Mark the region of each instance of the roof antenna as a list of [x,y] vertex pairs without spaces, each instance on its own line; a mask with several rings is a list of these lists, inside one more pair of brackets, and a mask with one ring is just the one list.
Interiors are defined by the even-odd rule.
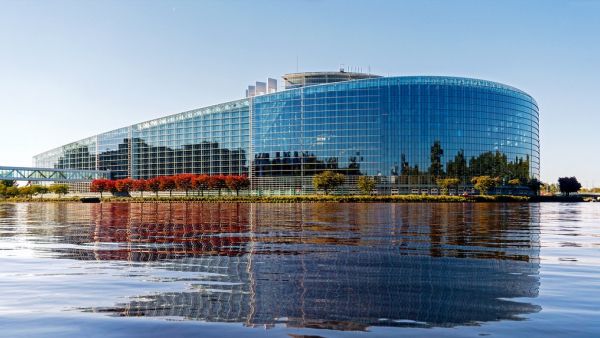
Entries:
[[298,74],[299,70],[299,58],[297,54],[296,61],[296,71]]

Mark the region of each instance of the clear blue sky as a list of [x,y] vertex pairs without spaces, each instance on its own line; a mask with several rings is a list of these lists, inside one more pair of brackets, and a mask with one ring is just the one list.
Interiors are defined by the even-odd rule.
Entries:
[[32,155],[97,133],[173,113],[240,98],[249,83],[296,70],[297,58],[300,71],[337,69],[340,64],[360,66],[382,75],[449,75],[481,78],[513,85],[531,94],[541,107],[542,180],[555,181],[558,176],[575,175],[587,186],[600,184],[600,1],[586,0],[560,1],[445,1],[317,1],[20,1],[0,0],[0,165],[31,165]]

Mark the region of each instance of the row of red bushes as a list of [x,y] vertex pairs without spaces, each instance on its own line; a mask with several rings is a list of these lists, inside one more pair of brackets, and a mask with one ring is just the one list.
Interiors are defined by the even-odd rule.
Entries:
[[90,189],[93,192],[98,192],[102,195],[103,192],[117,192],[128,193],[131,191],[138,191],[142,193],[145,191],[153,191],[157,196],[159,191],[169,191],[170,196],[173,190],[185,191],[187,197],[189,190],[196,190],[203,194],[205,190],[218,190],[220,195],[222,188],[228,188],[235,191],[239,196],[239,190],[249,188],[250,182],[247,176],[231,175],[211,175],[179,174],[172,176],[160,176],[148,179],[132,179],[128,178],[116,180],[102,179],[96,179],[91,182]]

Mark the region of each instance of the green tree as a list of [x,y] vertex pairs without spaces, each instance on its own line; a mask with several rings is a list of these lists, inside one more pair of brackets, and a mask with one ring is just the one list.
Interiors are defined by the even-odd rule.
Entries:
[[31,198],[32,197],[34,193],[34,188],[33,190],[32,186],[24,186],[18,188],[19,195],[25,196],[29,198]]
[[358,178],[357,185],[358,187],[361,192],[366,195],[371,195],[373,190],[375,189],[377,183],[375,179],[375,178],[367,176],[361,176]]
[[69,186],[66,184],[53,184],[49,186],[49,191],[51,192],[59,195],[59,197],[62,197],[62,195],[68,194],[69,190]]
[[49,190],[47,186],[41,185],[36,185],[32,186],[33,191],[33,195],[40,195],[40,199],[41,199],[43,195],[49,192]]
[[546,192],[552,195],[557,195],[555,194],[559,192],[559,188],[557,183],[550,183],[552,184],[547,184],[546,188]]
[[317,174],[313,177],[313,185],[316,190],[323,190],[326,195],[328,195],[329,191],[336,188],[341,185],[345,182],[345,176],[339,173],[335,173],[332,171],[324,171],[324,172]]
[[[16,184],[16,181],[10,180],[0,180],[0,196],[5,197],[10,197],[15,196],[17,195],[13,195],[15,191],[14,189],[8,189],[10,188],[14,188]],[[18,188],[17,190],[16,189],[18,195]]]
[[0,180],[0,185],[2,185],[7,188],[16,186],[16,181],[14,180]]
[[499,182],[499,178],[493,178],[489,176],[479,176],[472,178],[472,181],[471,181],[474,185],[475,189],[479,190],[481,194],[486,195],[492,188],[496,187]]
[[14,197],[19,195],[19,191],[18,187],[14,186],[10,186],[5,188],[5,193],[4,193],[6,197]]
[[457,187],[460,182],[460,179],[456,178],[446,178],[442,179],[437,179],[436,183],[444,194],[448,194],[449,190],[449,188],[453,187]]
[[560,191],[567,196],[580,190],[582,186],[581,185],[576,178],[577,177],[562,177],[558,179],[559,187]]

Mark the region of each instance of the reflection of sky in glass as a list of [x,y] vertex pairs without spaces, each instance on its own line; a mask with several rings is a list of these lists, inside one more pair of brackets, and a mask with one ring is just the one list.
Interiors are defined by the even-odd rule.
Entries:
[[[226,103],[181,113],[115,130],[35,156],[36,166],[84,169],[94,168],[111,170],[115,178],[131,177],[142,178],[181,173],[248,174],[261,187],[268,189],[272,186],[289,188],[304,184],[303,191],[312,187],[301,179],[327,169],[340,171],[348,175],[375,175],[392,178],[390,183],[399,184],[402,193],[409,193],[408,186],[435,185],[435,177],[445,176],[461,178],[466,184],[470,177],[482,175],[496,176],[505,179],[539,177],[539,120],[537,104],[533,98],[518,89],[492,82],[474,79],[426,76],[378,78],[304,87]],[[440,148],[434,156],[432,148],[436,143]],[[280,180],[271,177],[295,177]]]

